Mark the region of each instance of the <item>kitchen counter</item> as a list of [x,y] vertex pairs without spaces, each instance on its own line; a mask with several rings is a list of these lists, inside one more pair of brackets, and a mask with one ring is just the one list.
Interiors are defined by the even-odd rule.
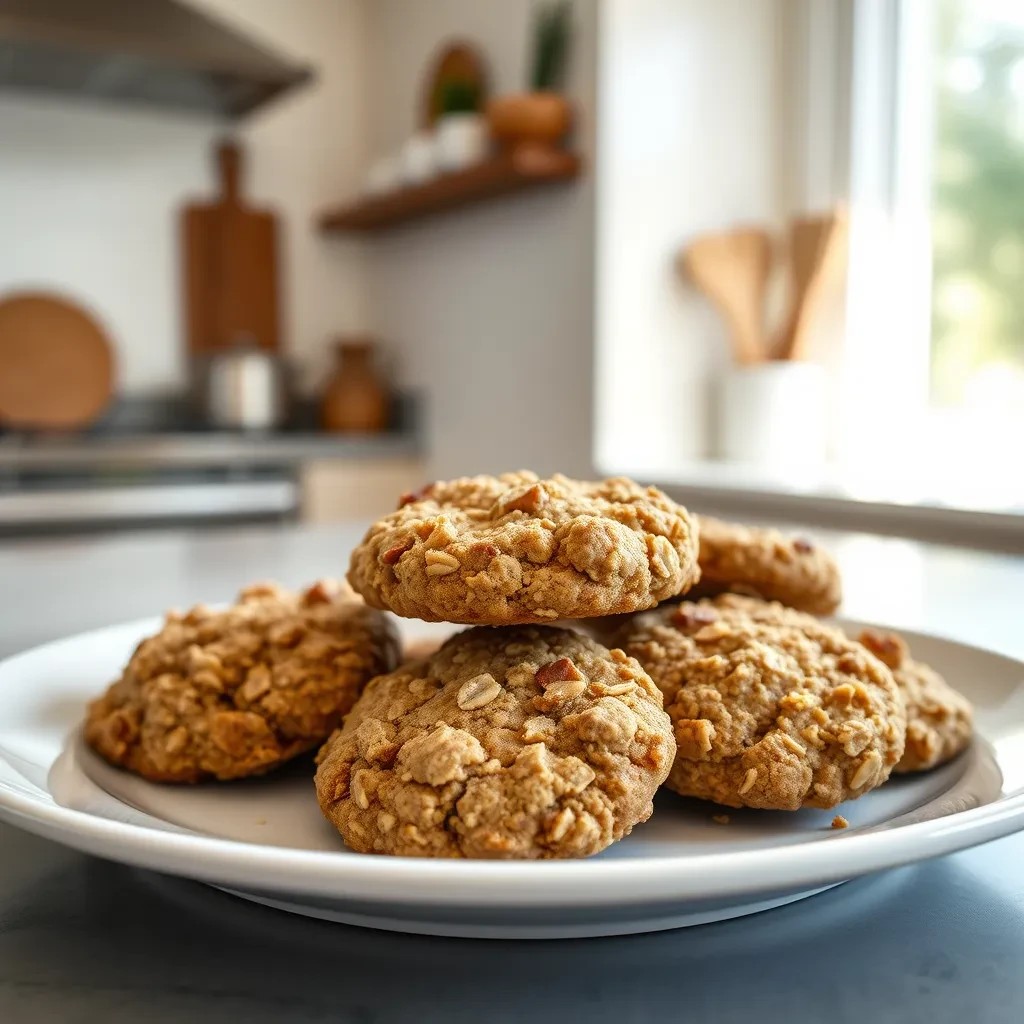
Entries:
[[713,460],[682,464],[674,475],[640,473],[637,477],[656,484],[677,501],[730,518],[769,515],[792,522],[812,522],[823,527],[869,529],[882,533],[1024,553],[1024,495],[1019,474],[1010,474],[985,487],[974,480],[958,480],[956,475],[924,485],[918,473],[881,479],[852,475],[833,466],[829,471],[811,472]]
[[129,437],[99,434],[88,434],[72,437],[0,437],[0,472],[37,471],[45,470],[64,471],[84,469],[106,471],[240,465],[251,467],[290,464],[310,459],[368,459],[386,457],[416,457],[423,453],[417,434],[410,430],[397,430],[374,435],[348,435],[293,431],[259,433],[227,432],[202,432],[158,433]]
[[[681,1019],[768,1024],[797,1021],[1017,1023],[1024,1002],[1024,835],[846,885],[785,908],[700,928],[624,938],[530,943],[451,940],[393,935],[302,919],[246,903],[203,886],[99,861],[0,824],[0,1019],[6,1024],[48,1021],[234,1021],[445,1022],[578,1021],[632,1024]],[[246,530],[0,545],[0,575],[8,596],[0,626],[0,653],[7,654],[57,636],[194,602],[225,600],[246,580],[269,576],[294,585],[339,570],[362,527]],[[847,579],[847,614],[948,635],[1024,657],[1019,608],[1024,591],[1024,559],[855,534],[822,535],[836,549]]]
[[424,454],[416,394],[403,393],[394,397],[388,430],[378,434],[332,434],[317,430],[318,410],[313,400],[292,403],[289,425],[267,432],[212,430],[198,422],[190,404],[181,395],[118,401],[99,424],[85,431],[60,435],[0,433],[0,536],[20,536],[223,523],[339,520],[369,515],[401,493],[421,484]]
[[232,431],[207,428],[195,422],[195,413],[187,397],[177,394],[119,399],[96,427],[79,433],[60,434],[0,433],[0,484],[5,476],[15,477],[21,472],[40,474],[83,472],[121,472],[234,467],[254,468],[291,465],[312,460],[411,458],[422,456],[419,395],[402,391],[394,396],[389,429],[379,434],[332,434],[316,429],[318,410],[315,400],[294,400],[290,425],[267,431]]

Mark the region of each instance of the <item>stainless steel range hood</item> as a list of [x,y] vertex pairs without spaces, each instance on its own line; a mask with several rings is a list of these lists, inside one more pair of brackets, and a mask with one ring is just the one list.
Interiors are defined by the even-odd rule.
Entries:
[[232,29],[178,0],[0,0],[0,88],[35,90],[106,100],[137,103],[235,118],[247,114],[281,92],[310,79],[311,72],[271,54]]

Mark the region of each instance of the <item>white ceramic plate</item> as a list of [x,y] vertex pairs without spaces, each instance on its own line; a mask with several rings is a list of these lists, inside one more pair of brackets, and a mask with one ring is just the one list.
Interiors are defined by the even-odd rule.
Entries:
[[[204,881],[269,905],[322,918],[410,932],[486,937],[560,937],[617,934],[665,929],[742,915],[793,901],[855,876],[968,847],[1024,828],[1024,663],[936,637],[907,634],[916,655],[935,666],[976,703],[979,735],[969,752],[935,772],[898,780],[840,809],[851,825],[843,831],[829,828],[833,812],[731,812],[728,825],[713,823],[714,806],[662,793],[652,819],[598,857],[579,861],[547,862],[444,861],[359,855],[347,851],[317,810],[308,759],[264,780],[190,787],[155,786],[108,766],[83,747],[78,729],[85,703],[114,677],[139,638],[160,625],[151,619],[88,633],[40,647],[0,663],[0,815],[21,827],[92,854]],[[421,636],[420,624],[402,624]]]

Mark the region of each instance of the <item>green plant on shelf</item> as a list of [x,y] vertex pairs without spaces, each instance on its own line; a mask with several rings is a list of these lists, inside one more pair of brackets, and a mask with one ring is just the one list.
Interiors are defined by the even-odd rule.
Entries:
[[556,0],[538,6],[534,19],[533,60],[530,87],[534,92],[557,92],[562,90],[565,80],[572,19],[572,0]]
[[460,79],[452,79],[441,83],[440,110],[442,116],[456,114],[475,113],[479,111],[481,106],[480,90],[475,83]]

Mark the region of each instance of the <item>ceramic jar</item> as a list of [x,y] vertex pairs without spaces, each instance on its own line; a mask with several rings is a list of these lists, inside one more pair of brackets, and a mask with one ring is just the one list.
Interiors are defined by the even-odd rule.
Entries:
[[383,431],[387,425],[389,402],[388,391],[374,364],[375,349],[372,342],[364,339],[347,339],[336,344],[337,360],[334,372],[327,383],[322,400],[321,418],[324,429],[337,432],[373,433]]

